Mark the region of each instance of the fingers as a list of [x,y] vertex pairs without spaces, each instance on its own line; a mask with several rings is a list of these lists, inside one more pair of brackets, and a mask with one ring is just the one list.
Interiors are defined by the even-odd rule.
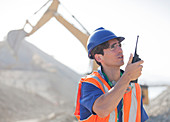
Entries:
[[143,62],[145,61],[141,60],[132,64],[136,65],[136,68],[139,69],[137,70],[141,72],[143,67],[142,63],[145,63]]
[[145,62],[142,60],[138,61],[134,63],[132,63],[133,57],[132,53],[129,58],[129,60],[125,69],[125,72],[130,79],[132,80],[136,80],[141,74],[142,73],[143,65],[141,65]]
[[[126,64],[131,64],[133,59],[133,54],[131,52],[128,63]],[[143,64],[145,62],[142,60],[135,62],[137,65]]]
[[134,63],[137,65],[140,65],[144,63],[144,62],[145,61],[141,60]]
[[137,71],[141,73],[143,68],[143,65],[139,65],[137,68],[139,69]]
[[131,52],[128,63],[126,64],[131,64],[133,59],[133,54]]

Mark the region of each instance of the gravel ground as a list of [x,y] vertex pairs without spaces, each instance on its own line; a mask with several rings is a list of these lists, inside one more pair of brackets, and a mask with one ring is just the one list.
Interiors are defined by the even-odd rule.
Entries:
[[150,118],[149,119],[147,122],[170,122],[170,86],[168,87],[167,88],[167,89],[157,97],[155,99],[151,100],[148,106],[145,106],[147,112]]
[[0,122],[72,122],[76,119],[69,113],[72,113],[73,109],[73,108],[67,105],[63,105],[65,104],[59,106],[54,104],[51,102],[35,94],[25,92],[25,91],[15,88],[7,86],[1,83],[0,84],[0,114]]
[[25,92],[22,90],[15,88],[10,87],[3,84],[0,84],[0,114],[0,122],[10,122],[14,121],[27,119],[32,118],[45,116],[53,112],[55,112],[59,111],[57,106],[53,104],[39,96],[38,95]]
[[[62,105],[58,106],[47,100],[35,94],[25,92],[25,91],[19,89],[4,85],[5,84],[0,83],[0,114],[0,122],[74,122],[76,121],[75,117],[71,114],[73,111],[73,107],[68,105]],[[170,87],[168,87],[163,93],[156,98],[152,100],[148,106],[145,106],[147,112],[150,118],[147,122],[170,122]]]

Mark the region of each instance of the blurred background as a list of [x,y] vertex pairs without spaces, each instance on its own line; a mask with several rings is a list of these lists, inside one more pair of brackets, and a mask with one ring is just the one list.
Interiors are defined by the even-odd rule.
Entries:
[[[140,58],[144,60],[144,67],[139,82],[142,86],[145,97],[145,107],[150,117],[149,121],[157,122],[170,121],[170,93],[169,89],[170,83],[170,76],[168,71],[170,67],[169,45],[170,19],[169,11],[170,1],[166,0],[145,0],[141,1],[125,0],[118,1],[114,0],[78,0],[59,0],[0,0],[0,13],[1,17],[0,26],[0,85],[0,92],[1,96],[0,103],[0,110],[2,110],[0,117],[0,121],[27,121],[25,120],[40,121],[76,121],[73,115],[77,84],[81,77],[91,72],[95,65],[92,61],[88,59],[85,46],[89,34],[99,27],[103,27],[114,32],[118,36],[126,37],[123,43],[123,48],[125,64],[121,69],[124,69],[128,60],[130,53],[134,53],[136,43],[137,35],[139,35],[138,46],[137,52]],[[78,36],[85,37],[82,39]]]

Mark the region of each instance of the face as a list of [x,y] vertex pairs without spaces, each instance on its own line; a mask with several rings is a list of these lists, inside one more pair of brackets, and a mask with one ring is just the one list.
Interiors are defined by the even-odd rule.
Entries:
[[123,65],[124,63],[123,57],[123,53],[120,42],[116,39],[113,39],[108,41],[109,45],[109,48],[102,50],[104,51],[104,55],[100,55],[101,60],[100,61],[103,67],[104,66],[115,67],[119,67]]

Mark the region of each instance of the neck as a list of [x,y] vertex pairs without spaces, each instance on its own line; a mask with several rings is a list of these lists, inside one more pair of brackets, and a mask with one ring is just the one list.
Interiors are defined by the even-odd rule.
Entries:
[[110,68],[102,67],[102,69],[107,76],[110,81],[114,81],[113,80],[117,82],[120,78],[120,67],[112,68],[114,67]]

